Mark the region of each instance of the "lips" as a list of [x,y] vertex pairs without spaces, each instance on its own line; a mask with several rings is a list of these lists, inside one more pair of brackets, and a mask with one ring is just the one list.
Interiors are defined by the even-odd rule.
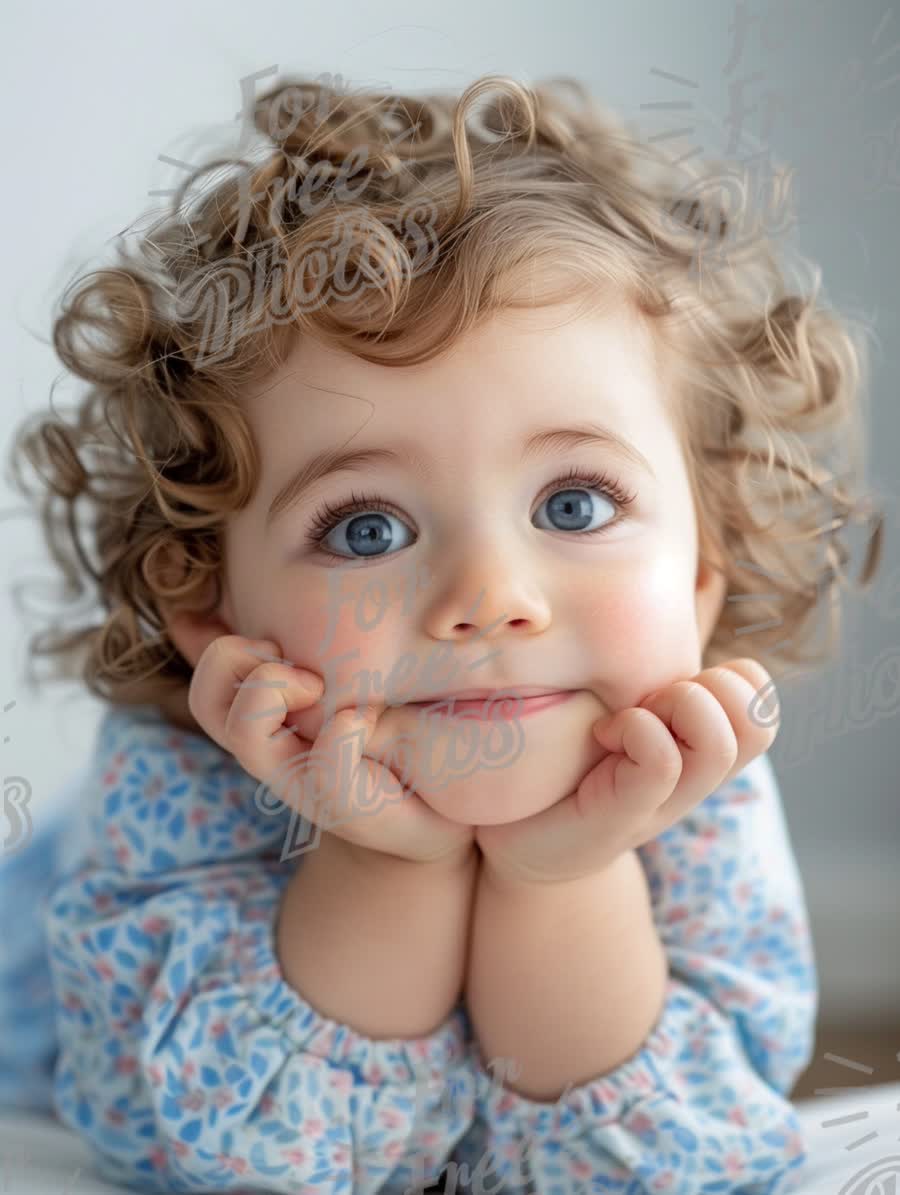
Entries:
[[479,721],[498,720],[515,720],[523,716],[528,716],[564,703],[576,695],[576,690],[545,690],[538,694],[526,695],[521,692],[512,695],[506,694],[501,690],[495,691],[495,699],[484,697],[473,699],[449,697],[428,702],[407,703],[407,708],[418,709],[422,717],[453,718],[472,717]]
[[552,686],[512,686],[507,688],[489,689],[469,689],[433,695],[429,697],[407,701],[402,704],[415,705],[424,705],[446,700],[463,701],[483,701],[488,699],[521,697],[528,698],[555,694],[566,691]]

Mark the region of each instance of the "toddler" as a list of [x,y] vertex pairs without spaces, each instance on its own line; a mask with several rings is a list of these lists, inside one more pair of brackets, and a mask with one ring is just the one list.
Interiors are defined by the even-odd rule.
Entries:
[[[89,1143],[102,1175],[140,1190],[395,1194],[437,1189],[566,1195],[591,1192],[759,1194],[792,1190],[806,1156],[789,1093],[812,1053],[818,991],[806,907],[769,756],[779,722],[773,677],[791,663],[815,666],[833,650],[848,519],[871,518],[864,584],[878,565],[882,522],[860,490],[865,345],[817,295],[794,293],[748,206],[726,221],[711,165],[671,165],[569,79],[530,86],[487,75],[457,97],[384,95],[295,78],[272,87],[249,108],[258,147],[190,206],[185,182],[164,222],[69,294],[53,330],[58,356],[89,388],[72,421],[41,415],[13,447],[42,474],[44,527],[74,594],[90,591],[99,617],[33,644],[108,704],[72,804],[89,829],[83,858],[57,872],[43,910],[58,1040],[50,1097],[55,1113]],[[829,644],[815,643],[814,615],[829,612]]]

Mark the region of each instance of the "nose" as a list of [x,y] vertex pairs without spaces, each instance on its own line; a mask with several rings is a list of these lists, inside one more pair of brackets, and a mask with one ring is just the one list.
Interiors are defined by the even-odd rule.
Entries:
[[446,570],[436,575],[426,619],[426,630],[437,639],[493,638],[511,631],[526,635],[540,632],[548,626],[551,618],[550,603],[544,586],[523,553],[512,548],[500,549],[495,538],[473,544],[470,536],[465,552],[451,561],[445,561]]

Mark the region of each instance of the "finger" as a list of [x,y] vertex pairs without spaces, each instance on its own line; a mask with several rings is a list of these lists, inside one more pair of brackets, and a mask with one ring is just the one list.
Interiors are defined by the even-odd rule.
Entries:
[[594,737],[610,754],[593,769],[579,787],[579,806],[585,814],[589,814],[589,806],[604,805],[606,815],[610,814],[609,801],[621,807],[623,816],[632,822],[643,814],[649,814],[666,798],[679,779],[683,766],[681,754],[668,729],[653,711],[640,708],[628,708],[607,719],[595,723],[593,729]]
[[297,752],[310,750],[310,743],[301,737],[295,727],[284,725],[288,715],[311,708],[320,699],[324,686],[311,674],[305,674],[289,665],[271,662],[256,665],[243,679],[231,681],[235,692],[225,720],[225,740],[227,747],[249,773],[261,779],[266,778],[282,768]]
[[[400,735],[379,755],[365,755],[379,716],[372,706],[359,715],[352,709],[339,711],[318,736],[304,779],[304,804],[313,811],[306,816],[339,837],[359,846],[421,860],[445,857],[463,836],[463,830],[449,827],[447,821],[418,797],[409,784],[408,773],[413,744],[407,735]],[[398,762],[400,775],[395,774],[394,756]]]
[[776,736],[780,727],[781,711],[777,688],[774,680],[763,666],[751,658],[739,658],[727,662],[727,667],[739,673],[747,679],[753,689],[753,697],[746,710],[746,716],[753,725],[774,730]]
[[[243,755],[252,750],[257,740],[274,734],[281,726],[289,708],[306,708],[320,698],[324,687],[322,680],[313,673],[295,668],[287,661],[281,661],[276,644],[269,641],[248,640],[240,636],[220,636],[206,647],[195,669],[189,692],[189,708],[194,717],[220,746],[235,755],[245,765]],[[253,675],[264,664],[270,671]],[[235,708],[240,716],[232,717]]]
[[683,760],[682,771],[674,790],[659,810],[660,820],[667,826],[680,819],[688,810],[715,790],[732,767],[738,755],[738,742],[728,716],[714,695],[705,687],[693,681],[679,681],[645,699],[641,707],[652,711],[670,730],[676,741]]
[[694,679],[711,692],[724,710],[733,728],[738,745],[738,756],[724,779],[728,781],[741,772],[751,760],[769,749],[777,734],[777,725],[761,725],[753,716],[754,702],[757,694],[764,689],[771,694],[770,703],[777,711],[777,696],[770,685],[771,679],[765,669],[754,661],[741,660],[706,669]]
[[322,727],[311,749],[295,750],[284,762],[273,781],[283,799],[322,829],[332,830],[351,841],[360,841],[359,832],[348,832],[346,827],[372,808],[379,796],[382,778],[369,768],[363,757],[378,720],[376,712],[371,706],[361,710],[349,707],[337,711]]

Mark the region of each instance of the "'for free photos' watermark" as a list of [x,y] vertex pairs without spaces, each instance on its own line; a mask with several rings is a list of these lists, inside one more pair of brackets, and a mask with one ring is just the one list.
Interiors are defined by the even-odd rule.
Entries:
[[[3,778],[3,795],[0,807],[0,858],[11,856],[26,848],[33,836],[33,823],[30,810],[32,787],[28,780],[18,775],[8,775]],[[3,706],[2,713],[7,713],[15,707],[17,701],[11,700]],[[9,736],[5,736],[4,742],[9,742]]]
[[[428,271],[438,260],[437,207],[421,198],[401,206],[396,213],[377,218],[367,212],[360,198],[373,179],[387,180],[397,167],[400,146],[416,134],[418,122],[394,137],[386,133],[373,147],[363,141],[349,147],[339,165],[321,159],[309,163],[304,154],[294,153],[291,177],[268,177],[261,191],[253,191],[250,172],[237,173],[237,225],[231,235],[236,245],[243,245],[254,208],[266,211],[268,220],[282,226],[285,206],[317,225],[318,236],[300,252],[290,252],[284,240],[276,235],[223,258],[211,260],[207,266],[180,280],[168,302],[174,319],[200,324],[198,342],[192,346],[194,368],[228,359],[240,339],[270,326],[293,322],[299,314],[336,302],[358,300],[368,289],[388,290],[401,276],[410,279]],[[325,123],[335,98],[351,96],[341,77],[324,74],[311,83],[289,85],[273,100],[268,113],[268,144],[256,151],[269,160],[272,142],[283,145],[314,108],[317,129]],[[241,134],[235,157],[246,160],[255,126],[256,82],[278,71],[274,66],[242,78]],[[160,154],[161,160],[193,172],[190,164]],[[198,228],[193,239],[198,247],[212,238]],[[181,189],[151,191],[154,196],[181,195]],[[153,253],[152,237],[146,246]]]
[[[464,778],[480,768],[496,771],[516,763],[525,748],[525,736],[521,721],[523,697],[499,689],[477,709],[453,710],[453,718],[444,718],[453,698],[437,699],[418,710],[415,728],[394,736],[386,750],[375,758],[383,764],[374,792],[366,797],[367,770],[359,766],[354,782],[350,763],[365,743],[365,729],[351,731],[337,739],[337,752],[300,751],[257,787],[253,802],[261,813],[275,816],[285,807],[284,794],[290,793],[291,818],[282,852],[282,860],[300,855],[320,844],[321,831],[379,811],[387,801],[409,799],[409,770],[414,762],[418,776],[428,776],[430,790],[439,791],[454,779]],[[387,706],[404,704],[400,691],[420,664],[417,686],[428,682],[446,690],[457,678],[458,666],[453,645],[441,642],[424,655],[408,651],[395,661],[387,677],[364,668],[356,671],[349,690],[339,688],[335,673],[341,663],[359,656],[358,648],[327,659],[321,668],[327,697],[322,706],[326,723],[341,709],[361,712],[373,701],[383,697]],[[351,599],[355,624],[364,633],[377,629],[391,600],[384,580],[368,579],[363,591],[352,596],[341,591],[346,574],[335,570],[329,577],[328,621],[320,652],[332,643],[338,610]],[[421,565],[411,564],[402,583],[404,611],[411,612],[413,596],[430,580]],[[503,620],[502,615],[488,622],[466,644],[467,652]],[[466,675],[501,654],[496,648],[469,663]],[[484,595],[483,588],[464,617],[471,621]],[[374,587],[377,607],[374,618],[365,611]],[[285,727],[274,736],[296,734],[293,728]],[[386,769],[396,782],[384,788]],[[434,744],[439,743],[442,750],[435,763]]]

